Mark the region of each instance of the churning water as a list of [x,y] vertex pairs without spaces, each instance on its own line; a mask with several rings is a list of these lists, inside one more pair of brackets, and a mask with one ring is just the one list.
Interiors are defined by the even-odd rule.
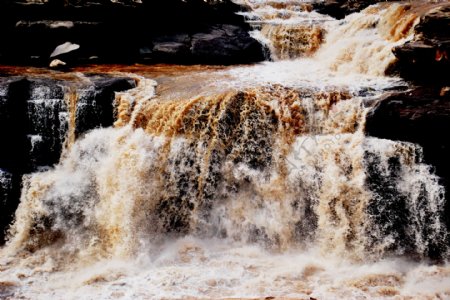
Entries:
[[[450,267],[444,263],[429,263],[430,258],[448,259],[448,231],[443,222],[445,195],[430,167],[423,162],[421,147],[410,143],[366,137],[364,133],[366,115],[375,101],[387,90],[406,84],[383,74],[394,59],[391,48],[410,39],[417,16],[401,4],[375,6],[337,21],[310,11],[308,4],[298,1],[252,1],[247,18],[254,23],[254,34],[270,49],[273,62],[186,75],[180,75],[165,92],[158,92],[158,83],[149,77],[128,74],[137,80],[137,88],[116,94],[117,119],[113,128],[95,129],[77,141],[69,132],[61,161],[54,169],[25,176],[19,209],[9,232],[9,241],[2,251],[0,270],[0,297],[40,299],[197,298],[254,298],[270,296],[304,299],[336,299],[450,297]],[[66,104],[75,108],[76,95],[67,90]],[[68,124],[73,123],[77,113],[71,109]]]

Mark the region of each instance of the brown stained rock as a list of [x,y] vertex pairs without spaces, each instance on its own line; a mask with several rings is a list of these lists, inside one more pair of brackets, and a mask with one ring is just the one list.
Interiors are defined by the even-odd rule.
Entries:
[[450,62],[449,58],[450,50],[450,3],[446,2],[441,3],[426,5],[416,13],[420,16],[420,20],[414,29],[415,33],[413,40],[398,46],[393,49],[393,53],[398,59],[396,66],[396,72],[407,79],[423,83],[439,83],[444,84],[450,82]]

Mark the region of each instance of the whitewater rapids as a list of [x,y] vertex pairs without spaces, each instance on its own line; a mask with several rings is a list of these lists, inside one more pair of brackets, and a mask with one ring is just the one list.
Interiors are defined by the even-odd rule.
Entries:
[[[385,77],[385,72],[395,60],[390,48],[411,39],[418,16],[403,4],[373,6],[340,22],[308,11],[306,5],[280,6],[277,1],[250,3],[253,14],[247,18],[258,21],[253,34],[270,48],[273,62],[177,75],[158,83],[144,69],[129,75],[137,81],[137,88],[116,94],[116,121],[114,127],[94,130],[77,140],[73,136],[76,113],[76,94],[69,90],[66,98],[70,107],[66,148],[58,165],[47,171],[27,175],[24,179],[21,201],[5,247],[0,250],[0,297],[7,299],[132,299],[229,298],[364,299],[368,298],[421,299],[450,298],[450,278],[448,230],[443,221],[445,193],[431,167],[423,161],[421,147],[410,143],[366,137],[364,131],[366,116],[375,101],[390,90],[407,86],[399,78]],[[300,22],[300,30],[293,32],[291,27]]]

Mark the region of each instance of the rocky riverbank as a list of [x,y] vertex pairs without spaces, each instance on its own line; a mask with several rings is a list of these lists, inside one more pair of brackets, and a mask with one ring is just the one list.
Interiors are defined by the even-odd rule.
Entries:
[[[172,0],[158,1],[30,1],[1,1],[0,6],[0,27],[3,33],[0,48],[0,63],[48,66],[52,60],[58,59],[70,65],[84,63],[134,63],[138,62],[153,63],[162,62],[188,64],[198,63],[211,64],[253,63],[264,59],[263,50],[260,44],[248,35],[249,27],[242,16],[235,14],[243,8],[229,1]],[[63,44],[76,46],[64,48],[61,54],[55,54],[55,49]]]

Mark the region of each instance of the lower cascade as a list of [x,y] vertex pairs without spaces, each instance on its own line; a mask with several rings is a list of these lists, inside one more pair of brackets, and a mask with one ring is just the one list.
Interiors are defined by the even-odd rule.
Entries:
[[[412,39],[418,21],[417,12],[405,3],[375,5],[338,21],[312,11],[312,4],[293,1],[235,1],[250,8],[244,15],[253,27],[253,36],[265,43],[274,61],[252,65],[217,68],[192,66],[193,71],[167,66],[168,70],[152,73],[144,67],[110,71],[114,76],[129,77],[127,88],[115,93],[112,112],[115,125],[79,133],[76,128],[80,97],[75,88],[61,88],[58,105],[67,106],[63,127],[57,129],[62,151],[58,164],[23,175],[20,202],[7,233],[7,242],[0,250],[0,298],[11,299],[118,299],[242,298],[283,297],[295,299],[383,299],[450,298],[449,233],[446,223],[446,191],[433,167],[425,161],[422,146],[409,142],[370,137],[366,132],[366,121],[381,100],[391,93],[411,88],[401,79],[384,75],[396,61],[391,48]],[[13,183],[10,174],[0,169],[0,193]],[[31,98],[29,105],[40,105],[39,117],[44,119],[47,103]]]
[[[378,258],[390,253],[413,254],[423,257],[439,255],[447,252],[446,231],[441,220],[444,202],[444,191],[428,166],[423,164],[420,147],[412,144],[365,137],[363,132],[365,109],[360,99],[352,97],[345,92],[324,92],[312,94],[278,86],[272,86],[206,97],[163,102],[156,99],[133,99],[134,103],[127,102],[128,95],[119,95],[119,118],[115,128],[94,130],[74,145],[54,170],[31,175],[25,180],[22,198],[11,233],[10,247],[34,251],[55,246],[59,253],[64,243],[64,257],[89,258],[94,255],[128,257],[141,250],[143,240],[151,243],[165,235],[180,236],[187,234],[204,238],[222,238],[260,244],[272,250],[284,250],[313,245],[326,253],[335,252],[353,259]],[[137,88],[147,92],[155,86],[152,81],[142,80]]]

